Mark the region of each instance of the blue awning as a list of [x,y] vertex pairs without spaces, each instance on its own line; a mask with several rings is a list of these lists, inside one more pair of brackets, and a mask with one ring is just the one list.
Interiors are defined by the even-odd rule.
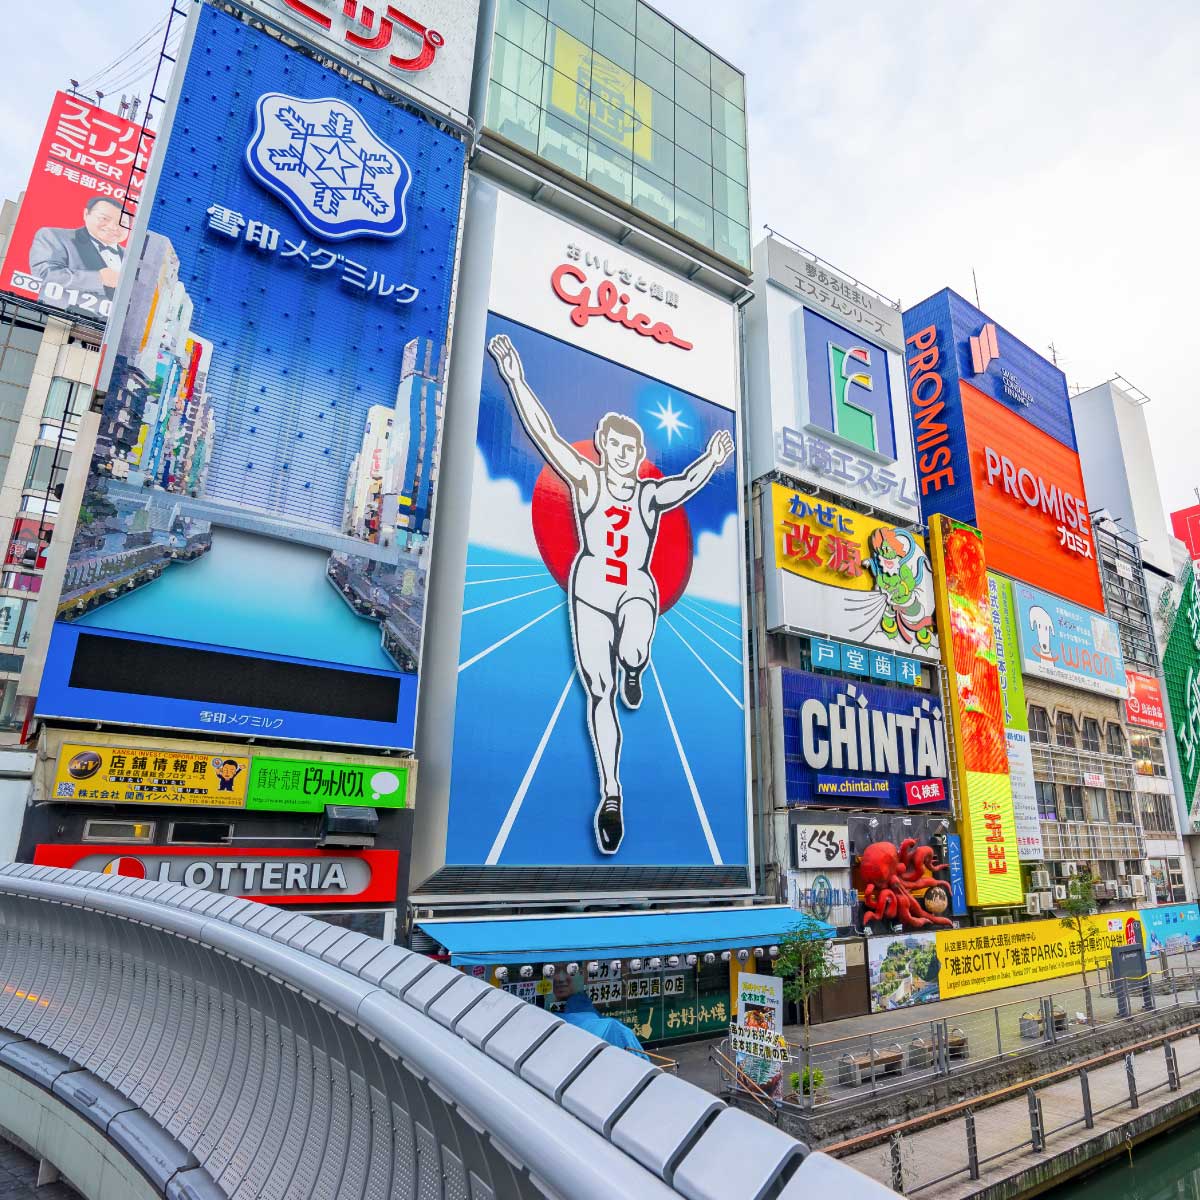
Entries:
[[832,938],[837,933],[833,926],[808,919],[785,905],[660,912],[646,912],[572,916],[418,920],[418,926],[449,951],[453,965],[492,965],[614,959],[762,947],[777,943],[802,921],[817,937]]

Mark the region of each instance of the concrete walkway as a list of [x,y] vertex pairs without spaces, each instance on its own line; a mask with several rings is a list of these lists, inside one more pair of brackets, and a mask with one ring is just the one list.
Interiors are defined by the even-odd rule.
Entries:
[[[1031,1132],[1028,1098],[1023,1088],[1009,1099],[975,1112],[978,1154],[982,1164],[980,1179],[972,1182],[967,1175],[966,1123],[961,1113],[913,1134],[901,1131],[900,1155],[905,1193],[946,1200],[962,1200],[1012,1180],[1004,1191],[1023,1192],[1040,1178],[1046,1188],[1109,1153],[1152,1133],[1154,1126],[1178,1120],[1181,1114],[1200,1107],[1200,1040],[1194,1034],[1173,1043],[1181,1081],[1180,1091],[1168,1090],[1165,1053],[1159,1045],[1134,1054],[1139,1107],[1131,1108],[1126,1066],[1123,1059],[1087,1071],[1095,1125],[1090,1131],[1081,1122],[1059,1132],[1054,1130],[1083,1116],[1082,1085],[1076,1073],[1038,1091],[1047,1135],[1045,1150],[1034,1153],[1029,1143]],[[893,1186],[891,1145],[887,1142],[843,1157],[845,1162],[889,1187]],[[932,1181],[961,1168],[961,1175],[929,1187]]]

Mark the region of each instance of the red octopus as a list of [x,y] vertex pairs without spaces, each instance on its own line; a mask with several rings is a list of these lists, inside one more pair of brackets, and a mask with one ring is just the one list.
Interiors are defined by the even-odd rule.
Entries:
[[945,868],[945,864],[934,861],[935,853],[931,846],[918,846],[916,839],[907,837],[898,848],[890,842],[876,842],[866,848],[859,861],[859,872],[863,882],[864,926],[873,921],[896,918],[908,929],[917,929],[929,926],[953,927],[953,920],[927,912],[909,888],[940,883],[931,872]]

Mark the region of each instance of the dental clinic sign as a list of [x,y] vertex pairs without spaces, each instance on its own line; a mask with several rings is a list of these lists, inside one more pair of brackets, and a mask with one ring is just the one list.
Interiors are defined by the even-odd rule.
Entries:
[[400,91],[450,114],[465,114],[468,108],[479,0],[402,0],[397,4],[360,3],[356,0],[245,0],[244,7],[268,18],[323,54],[342,62],[390,89]]
[[1090,610],[1024,584],[1012,583],[1023,672],[1060,683],[1123,699],[1128,696],[1128,686],[1117,626],[1114,622]]

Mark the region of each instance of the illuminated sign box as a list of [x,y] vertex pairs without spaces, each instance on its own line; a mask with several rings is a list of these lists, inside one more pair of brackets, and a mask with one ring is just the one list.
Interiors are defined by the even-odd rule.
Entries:
[[1065,379],[1061,372],[956,294],[946,289],[904,313],[906,364],[921,508],[926,519],[939,513],[979,528],[987,538],[989,567],[1011,576],[1103,612],[1103,598]]

